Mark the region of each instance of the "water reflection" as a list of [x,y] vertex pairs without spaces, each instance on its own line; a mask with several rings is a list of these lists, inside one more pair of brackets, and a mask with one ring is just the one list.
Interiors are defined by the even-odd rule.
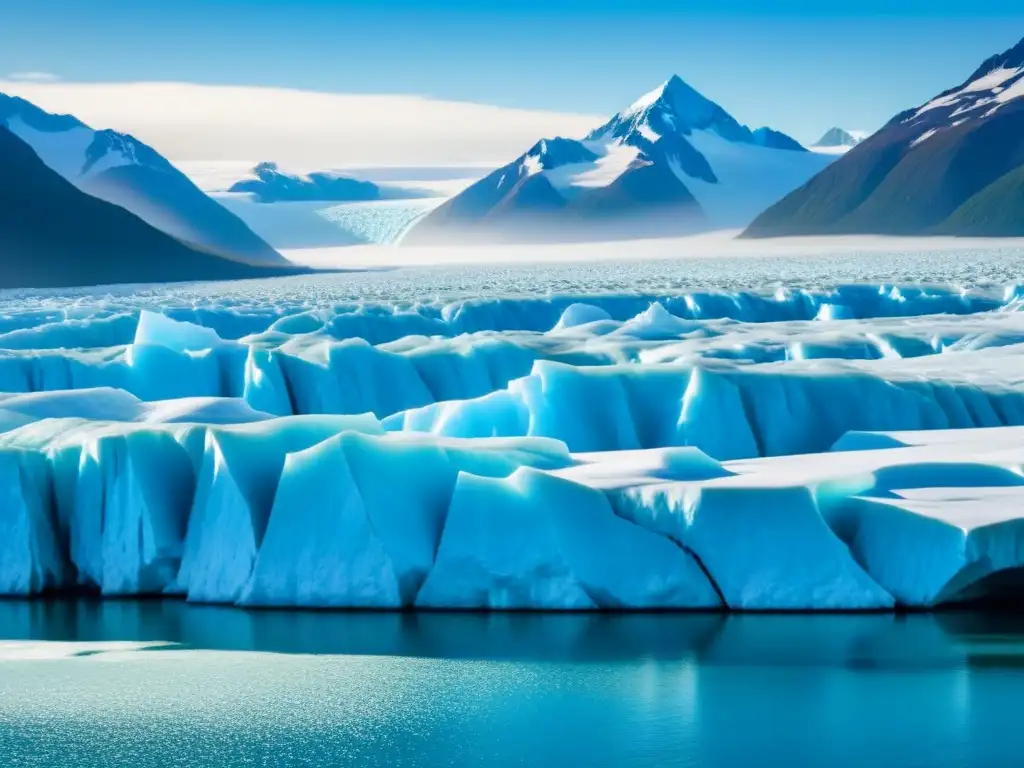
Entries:
[[[710,766],[829,766],[838,768],[1024,764],[1016,704],[1024,694],[1024,619],[1008,614],[942,613],[934,615],[508,614],[247,612],[231,608],[193,607],[179,601],[0,602],[0,641],[15,640],[0,657],[0,765],[88,766],[365,765]],[[131,645],[169,643],[180,650],[145,652]]]
[[428,658],[537,661],[696,660],[703,665],[824,666],[854,669],[938,669],[961,666],[1024,667],[1024,616],[1003,613],[947,612],[932,614],[598,614],[360,613],[273,611],[244,611],[233,608],[191,605],[177,600],[120,601],[55,600],[51,601],[0,601],[0,640],[83,642],[168,642],[192,649],[308,654],[394,656]]

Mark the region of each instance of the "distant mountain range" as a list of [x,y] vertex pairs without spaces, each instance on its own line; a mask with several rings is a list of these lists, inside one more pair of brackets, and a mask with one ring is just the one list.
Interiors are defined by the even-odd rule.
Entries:
[[85,193],[47,165],[26,142],[0,124],[0,246],[0,288],[34,288],[121,283],[237,279],[302,273],[309,270],[279,265],[258,266],[229,259],[191,247],[158,230],[125,209]]
[[286,260],[235,216],[205,194],[155,150],[129,135],[110,130],[94,130],[73,116],[51,114],[22,99],[0,94],[0,124],[29,145],[47,166],[87,194],[124,208],[158,229],[181,241],[228,258],[255,264],[286,265]]
[[744,235],[748,237],[831,234],[951,235],[964,236],[1024,236],[1024,39],[1012,49],[988,59],[961,84],[895,116],[883,129],[858,145],[816,177],[768,209],[753,222]]
[[253,169],[254,178],[240,180],[227,189],[234,193],[252,193],[257,201],[265,203],[284,201],[371,201],[381,199],[380,190],[375,184],[325,172],[317,172],[304,176],[282,172],[274,162],[262,162]]
[[429,196],[416,190],[391,187],[384,189],[369,181],[359,180],[331,171],[319,171],[304,175],[284,172],[274,162],[263,162],[252,168],[252,178],[241,179],[230,186],[227,191],[233,193],[250,193],[257,202],[265,203],[284,202],[367,202],[388,199],[409,199]]
[[560,137],[540,140],[519,158],[489,174],[424,217],[404,238],[404,244],[456,240],[558,240],[674,234],[744,226],[768,205],[790,192],[829,164],[834,157],[808,151],[789,136],[769,128],[751,130],[679,78],[675,76],[579,140]]

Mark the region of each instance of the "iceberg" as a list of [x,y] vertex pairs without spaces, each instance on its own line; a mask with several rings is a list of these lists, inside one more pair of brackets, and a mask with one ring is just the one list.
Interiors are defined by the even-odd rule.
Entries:
[[96,587],[104,595],[149,594],[161,591],[175,576],[188,519],[194,480],[188,454],[170,433],[159,431],[137,430],[108,435],[83,443],[74,491],[74,504],[67,519],[70,557],[81,585]]

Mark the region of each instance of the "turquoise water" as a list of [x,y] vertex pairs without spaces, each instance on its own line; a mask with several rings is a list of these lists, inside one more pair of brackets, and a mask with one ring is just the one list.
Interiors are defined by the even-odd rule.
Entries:
[[1024,619],[966,613],[926,615],[544,615],[260,613],[156,602],[0,603],[0,764],[7,766],[276,766],[519,765],[542,766],[1018,766],[1024,759],[1019,707],[1024,698]]

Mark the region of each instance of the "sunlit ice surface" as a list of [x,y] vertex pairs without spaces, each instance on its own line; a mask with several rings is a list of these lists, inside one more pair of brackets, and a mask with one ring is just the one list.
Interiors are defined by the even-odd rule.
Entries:
[[0,471],[7,477],[0,592],[21,597],[71,591],[104,596],[175,595],[196,603],[313,608],[623,610],[893,610],[1015,598],[1024,562],[1016,550],[1024,459],[1024,381],[1019,374],[1024,331],[1016,276],[1022,251],[1005,243],[900,251],[876,244],[860,250],[771,252],[715,257],[648,258],[643,244],[633,260],[375,269],[264,281],[10,292],[0,298]]

